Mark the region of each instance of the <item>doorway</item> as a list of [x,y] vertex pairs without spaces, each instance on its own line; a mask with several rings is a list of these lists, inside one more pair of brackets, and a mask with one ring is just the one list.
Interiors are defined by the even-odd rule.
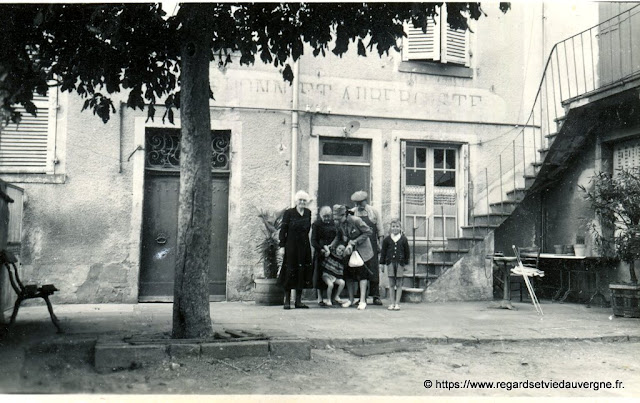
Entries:
[[416,228],[416,240],[428,240],[452,238],[457,236],[459,223],[458,214],[458,195],[456,190],[459,179],[459,147],[455,145],[420,143],[422,142],[402,142],[402,197],[403,227],[411,238],[413,228]]
[[[145,163],[145,181],[142,232],[141,264],[139,290],[139,302],[171,302],[173,298],[174,273],[176,261],[178,206],[180,179],[179,159],[180,153],[180,129],[146,128]],[[212,226],[209,275],[209,292],[211,301],[226,300],[226,293],[229,179],[229,155],[230,131],[212,131]]]
[[327,205],[342,204],[353,208],[351,196],[355,191],[364,190],[370,193],[370,142],[365,140],[342,139],[336,138],[320,138],[317,207]]

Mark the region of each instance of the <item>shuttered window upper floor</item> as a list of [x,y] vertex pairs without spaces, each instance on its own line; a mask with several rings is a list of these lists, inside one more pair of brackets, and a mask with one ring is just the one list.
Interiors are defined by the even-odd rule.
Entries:
[[452,29],[447,23],[447,18],[445,9],[440,9],[438,14],[427,21],[426,32],[421,27],[415,28],[412,23],[405,23],[405,31],[408,35],[403,39],[402,56],[403,64],[399,70],[406,71],[458,76],[463,77],[472,77],[470,66],[470,32],[466,30]]
[[16,108],[23,114],[20,123],[0,124],[0,173],[21,173],[54,174],[56,122],[56,107],[57,103],[55,90],[51,90],[47,96],[34,95],[33,102],[38,110],[36,116],[29,113],[22,107]]

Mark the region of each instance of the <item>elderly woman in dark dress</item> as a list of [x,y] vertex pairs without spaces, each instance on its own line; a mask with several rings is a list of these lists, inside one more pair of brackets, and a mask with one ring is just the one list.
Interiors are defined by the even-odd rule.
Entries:
[[[322,206],[319,211],[317,220],[312,224],[311,237],[311,244],[314,250],[313,264],[314,264],[313,286],[317,291],[318,302],[320,306],[327,306],[327,302],[332,300],[332,295],[326,295],[327,286],[322,279],[322,260],[330,254],[329,246],[335,238],[336,232],[336,227],[332,219],[332,209],[328,206]],[[323,293],[326,298],[327,301],[323,301]]]
[[309,308],[301,302],[303,288],[312,288],[312,260],[309,234],[311,227],[311,211],[306,206],[310,198],[306,192],[298,191],[295,196],[296,207],[285,210],[279,234],[280,246],[284,248],[284,257],[278,280],[285,290],[284,309],[290,309],[291,290],[296,289],[295,308]]

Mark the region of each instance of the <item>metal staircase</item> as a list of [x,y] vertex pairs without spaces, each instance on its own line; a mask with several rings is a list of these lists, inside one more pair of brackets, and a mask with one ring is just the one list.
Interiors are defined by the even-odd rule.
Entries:
[[465,257],[474,246],[483,241],[501,225],[527,196],[550,184],[566,169],[571,158],[585,143],[586,133],[582,132],[581,122],[584,118],[577,109],[589,102],[587,98],[601,92],[619,88],[621,92],[633,82],[640,87],[640,57],[631,57],[633,44],[632,31],[640,29],[640,4],[624,12],[588,29],[555,44],[550,53],[528,119],[512,139],[508,139],[497,158],[498,163],[480,170],[470,177],[469,186],[474,199],[470,203],[467,225],[460,226],[460,236],[442,241],[433,241],[416,253],[415,276],[410,268],[405,276],[403,288],[421,292],[438,283],[438,279]]

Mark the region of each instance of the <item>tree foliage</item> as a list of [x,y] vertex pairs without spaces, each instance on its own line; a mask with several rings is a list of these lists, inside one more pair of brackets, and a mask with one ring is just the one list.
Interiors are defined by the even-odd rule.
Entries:
[[[83,109],[90,109],[106,122],[115,110],[111,95],[120,91],[128,93],[127,104],[130,108],[141,109],[148,105],[148,116],[154,118],[154,105],[163,101],[168,108],[164,115],[173,121],[172,107],[180,107],[180,46],[184,25],[183,14],[167,17],[160,4],[5,4],[0,7],[3,22],[0,27],[0,112],[5,119],[19,121],[20,115],[14,107],[21,104],[30,113],[37,111],[32,101],[34,93],[44,95],[50,85],[58,85],[62,91],[73,91],[85,99]],[[293,78],[291,63],[303,55],[307,43],[315,56],[332,53],[341,57],[354,43],[361,57],[372,51],[380,55],[397,48],[403,34],[403,22],[410,21],[417,27],[426,28],[427,21],[435,16],[443,3],[214,3],[206,5],[203,17],[209,18],[208,30],[212,61],[222,64],[230,63],[232,54],[239,54],[240,65],[254,64],[257,57],[263,62],[281,69],[284,79],[290,82]],[[448,22],[454,28],[468,29],[468,18],[476,20],[484,14],[479,3],[446,3]],[[510,8],[509,3],[500,3],[499,8],[504,13]]]
[[637,283],[637,278],[634,269],[634,261],[640,259],[640,169],[634,168],[617,171],[614,175],[604,172],[597,173],[592,179],[592,185],[590,189],[580,186],[592,208],[600,219],[602,229],[595,231],[597,244],[603,253],[612,255],[629,264],[631,282]]

